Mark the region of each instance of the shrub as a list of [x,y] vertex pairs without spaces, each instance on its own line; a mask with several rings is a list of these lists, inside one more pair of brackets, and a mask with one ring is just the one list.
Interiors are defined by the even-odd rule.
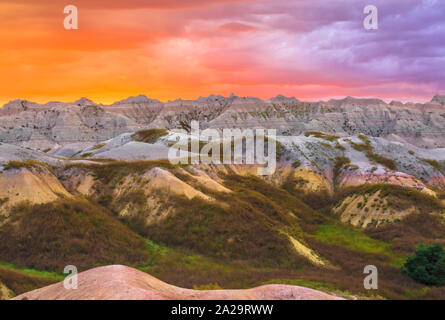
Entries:
[[105,209],[85,201],[64,199],[52,203],[37,205],[24,204],[14,207],[11,216],[11,220],[0,228],[0,261],[7,261],[19,267],[33,268],[41,270],[63,270],[64,266],[71,264],[76,265],[80,270],[106,264],[119,264],[136,265],[146,261],[146,243],[143,239],[120,222]]
[[19,161],[14,161],[12,160],[7,163],[4,167],[5,170],[15,169],[24,168],[30,169],[33,168],[39,169],[46,168],[48,171],[53,172],[53,170],[50,166],[45,163],[38,161],[33,160]]
[[214,192],[212,196],[218,201],[206,201],[200,198],[188,199],[170,194],[168,198],[168,205],[174,208],[174,212],[161,221],[148,225],[143,221],[136,221],[136,217],[128,217],[123,220],[133,229],[156,242],[172,247],[178,248],[225,261],[244,261],[256,266],[271,267],[295,268],[307,264],[306,259],[297,255],[294,248],[288,238],[287,234],[300,240],[304,230],[313,229],[324,217],[310,208],[301,201],[284,190],[270,185],[263,180],[253,176],[224,175],[224,185],[235,192],[227,194]]
[[301,161],[300,160],[296,160],[292,165],[293,168],[297,168],[301,166]]
[[421,243],[417,247],[415,254],[408,258],[402,269],[402,271],[416,281],[428,285],[438,286],[445,285],[445,252],[440,244],[435,244],[427,246]]
[[156,161],[133,161],[129,162],[123,161],[114,161],[106,162],[99,164],[92,164],[82,163],[68,164],[66,168],[75,167],[84,169],[89,171],[99,180],[107,184],[113,181],[117,182],[128,175],[133,174],[142,174],[147,171],[153,168],[157,167],[165,169],[173,169],[176,167],[167,160],[158,160]]
[[339,139],[339,137],[334,135],[331,135],[315,131],[307,131],[309,132],[305,132],[304,136],[305,135],[306,137],[313,136],[320,139],[324,139],[330,141],[334,141],[338,139]]
[[0,264],[0,278],[3,283],[17,295],[49,285],[58,282],[64,279],[51,274],[47,276],[29,274],[23,270],[11,268],[11,267]]
[[332,197],[326,189],[322,189],[317,191],[312,191],[304,188],[309,181],[304,179],[300,177],[295,177],[291,175],[284,181],[281,187],[294,197],[295,197],[302,201],[313,210],[318,210],[326,207],[332,204]]
[[349,158],[342,156],[341,157],[337,157],[335,160],[335,162],[333,170],[333,178],[334,184],[337,184],[338,181],[337,181],[341,171],[343,167],[351,162]]
[[392,159],[384,157],[380,155],[373,152],[367,152],[366,154],[369,159],[384,166],[385,167],[391,170],[395,170],[397,168],[395,163]]
[[[230,202],[230,206],[226,206],[196,198],[189,200],[183,197],[169,195],[169,203],[175,207],[175,213],[163,220],[151,225],[140,225],[138,229],[133,217],[127,218],[127,222],[130,227],[155,241],[168,246],[190,250],[195,253],[201,254],[227,261],[248,261],[252,264],[273,267],[287,265],[294,268],[297,258],[286,236],[282,234],[277,230],[280,224],[268,214],[281,214],[274,208],[267,208],[268,203],[263,203],[260,198],[257,205],[247,203],[254,200],[241,201],[236,195],[225,195]],[[264,206],[264,213],[254,206]],[[280,228],[285,229],[284,223]]]
[[335,144],[335,148],[339,150],[344,151],[347,149],[343,146],[337,141],[336,146]]
[[440,164],[437,160],[429,159],[420,159],[423,161],[427,163],[433,167],[440,172],[442,172],[442,169]]
[[168,134],[167,130],[163,129],[148,129],[146,130],[142,130],[137,132],[131,136],[135,141],[149,143],[155,143],[159,138]]
[[107,144],[104,143],[100,143],[102,144],[99,144],[93,147],[92,150],[98,150],[102,148]]
[[363,141],[363,143],[356,143],[352,141],[349,141],[350,145],[356,150],[360,152],[365,152],[366,155],[368,159],[377,163],[378,163],[391,170],[395,170],[396,166],[395,162],[391,159],[382,156],[374,152],[374,149],[370,141],[365,135],[361,134],[357,137]]
[[206,285],[194,285],[193,288],[195,290],[220,290],[222,289],[221,286],[218,285],[218,283],[210,283]]

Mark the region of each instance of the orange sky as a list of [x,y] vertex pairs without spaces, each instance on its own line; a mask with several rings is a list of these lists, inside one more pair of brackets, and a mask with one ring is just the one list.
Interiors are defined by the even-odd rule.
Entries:
[[[346,17],[339,11],[338,20],[355,19],[353,14],[358,12],[357,23],[339,25],[335,20],[322,21],[323,13],[309,7],[298,7],[291,0],[247,0],[243,1],[227,0],[126,0],[72,0],[79,10],[79,30],[68,31],[63,28],[64,4],[55,0],[0,0],[0,105],[14,99],[26,99],[42,103],[53,100],[72,101],[84,96],[100,103],[108,103],[139,94],[162,100],[181,98],[187,99],[212,94],[230,95],[233,91],[239,95],[266,98],[281,94],[309,100],[350,95],[423,100],[430,97],[441,85],[433,82],[417,83],[400,78],[394,79],[384,70],[378,73],[374,69],[367,78],[362,75],[371,66],[359,63],[357,67],[348,63],[358,58],[344,51],[344,47],[369,36],[356,27],[361,23],[361,6]],[[339,39],[330,39],[332,33],[344,31]],[[386,60],[388,71],[393,69],[392,61]],[[320,0],[299,2],[315,3]],[[335,41],[339,47],[331,47]]]

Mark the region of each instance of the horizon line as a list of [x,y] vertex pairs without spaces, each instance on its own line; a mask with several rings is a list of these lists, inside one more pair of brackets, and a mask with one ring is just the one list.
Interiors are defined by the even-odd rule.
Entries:
[[434,95],[428,101],[426,97],[424,102],[414,102],[407,98],[401,98],[397,99],[389,98],[382,98],[375,96],[354,96],[350,95],[344,96],[333,96],[329,98],[325,97],[321,98],[303,100],[293,96],[286,96],[282,94],[278,94],[269,98],[264,99],[254,96],[240,96],[233,93],[229,96],[226,96],[222,94],[211,94],[207,96],[200,96],[194,99],[188,99],[178,98],[171,100],[162,100],[150,97],[142,93],[135,95],[131,95],[125,98],[117,100],[111,103],[103,102],[97,102],[85,96],[81,97],[74,101],[67,101],[51,100],[44,102],[37,102],[32,100],[16,98],[6,102],[0,101],[0,108],[1,108],[10,103],[16,101],[24,101],[38,104],[39,105],[45,105],[51,103],[55,103],[74,104],[78,101],[84,99],[90,100],[92,102],[97,105],[110,106],[117,103],[131,98],[144,97],[148,99],[157,101],[162,104],[178,101],[196,101],[202,98],[208,98],[213,96],[222,97],[228,99],[232,97],[241,98],[252,98],[264,101],[268,101],[275,98],[282,97],[289,99],[295,99],[301,102],[328,102],[331,100],[341,101],[350,98],[360,100],[380,100],[387,104],[394,102],[400,102],[404,104],[424,104],[432,102],[435,97],[444,95],[438,93]]

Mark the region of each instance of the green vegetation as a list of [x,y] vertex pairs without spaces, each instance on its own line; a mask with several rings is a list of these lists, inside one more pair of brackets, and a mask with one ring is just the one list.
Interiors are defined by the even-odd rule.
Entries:
[[64,279],[65,277],[64,275],[56,272],[50,271],[43,271],[34,269],[24,268],[19,268],[10,263],[0,262],[0,268],[8,269],[11,270],[16,271],[28,276],[40,278],[50,279],[59,281]]
[[344,151],[347,149],[337,141],[335,147],[335,148],[339,150]]
[[308,131],[309,132],[305,132],[304,136],[305,135],[306,137],[313,136],[317,138],[324,139],[330,141],[334,141],[338,139],[339,139],[339,137],[334,135],[325,134],[320,132],[314,131]]
[[[278,141],[276,141],[276,161],[279,162],[281,161],[282,157],[284,154],[286,150],[286,148]],[[267,141],[267,137],[266,139],[265,143]]]
[[[191,200],[170,194],[155,194],[168,214],[164,219],[147,226],[146,218],[149,211],[145,205],[147,201],[144,190],[135,188],[119,201],[124,205],[130,203],[141,211],[132,216],[118,217],[114,209],[112,190],[130,176],[135,178],[154,167],[167,169],[180,179],[194,185],[195,179],[167,161],[149,161],[129,162],[111,161],[98,164],[71,164],[94,176],[98,185],[90,200],[61,200],[50,204],[33,206],[24,204],[15,208],[6,224],[0,227],[0,260],[15,264],[0,264],[0,279],[17,294],[60,280],[59,272],[66,264],[75,264],[82,270],[100,265],[117,263],[133,266],[171,284],[195,289],[244,288],[269,283],[290,283],[327,291],[362,297],[371,297],[376,293],[363,290],[363,267],[371,261],[379,268],[379,296],[392,299],[444,297],[444,293],[438,288],[427,289],[401,272],[400,268],[408,255],[412,254],[416,243],[445,242],[445,226],[440,216],[431,214],[443,211],[443,206],[437,199],[411,188],[383,185],[371,185],[337,190],[333,197],[325,190],[314,192],[303,191],[308,181],[290,176],[279,188],[257,177],[220,173],[224,185],[234,193],[220,193],[201,187],[196,187],[216,200],[208,201],[197,198]],[[390,223],[378,228],[359,229],[341,224],[331,207],[350,195],[368,195],[376,192],[393,208],[402,210],[414,206],[418,212],[396,223]],[[291,235],[322,257],[329,265],[329,269],[320,269],[298,254],[286,235]],[[336,176],[351,163],[347,157],[340,157],[334,160]],[[360,208],[366,204],[361,200]]]
[[11,221],[1,227],[0,232],[0,260],[10,262],[19,267],[34,268],[42,270],[55,270],[59,271],[69,264],[76,265],[80,270],[103,264],[121,264],[134,265],[144,262],[147,258],[145,249],[146,245],[143,239],[123,225],[105,209],[87,202],[79,200],[60,200],[52,203],[32,206],[25,203],[14,208],[11,214]]
[[132,162],[120,161],[112,161],[99,164],[78,164],[80,163],[72,164],[67,166],[68,168],[75,167],[82,168],[89,171],[98,179],[107,184],[113,181],[116,182],[120,181],[124,177],[133,174],[140,174],[145,172],[153,168],[157,167],[167,169],[173,169],[177,167],[173,165],[167,160],[159,160],[157,161],[136,161]]
[[39,161],[31,160],[27,160],[25,161],[9,161],[4,167],[5,170],[16,169],[22,168],[33,169],[31,168],[39,169],[46,168],[48,171],[53,172],[53,170],[50,166],[45,163]]
[[438,286],[445,285],[445,252],[443,248],[440,244],[435,244],[427,246],[421,243],[417,247],[417,248],[413,256],[409,257],[401,270],[413,279],[418,282],[428,285]]
[[438,199],[428,194],[415,189],[396,185],[375,184],[375,185],[366,186],[362,187],[362,194],[369,194],[377,192],[375,191],[380,191],[380,198],[390,197],[387,200],[389,206],[400,211],[413,207],[415,207],[418,212],[423,213],[440,212],[443,210],[444,206]]
[[222,288],[216,283],[209,283],[211,284],[203,285],[194,285],[193,288],[195,290],[221,290]]
[[349,158],[342,156],[338,156],[340,157],[336,157],[334,166],[333,171],[333,177],[334,185],[337,185],[338,183],[338,179],[340,175],[341,171],[346,164],[347,166],[351,162]]
[[297,160],[293,162],[292,166],[293,168],[297,168],[301,166],[301,161],[297,159]]
[[[324,216],[320,213],[313,210],[310,206],[305,204],[302,199],[290,193],[286,190],[282,188],[278,188],[273,186],[261,179],[255,176],[225,175],[225,185],[231,189],[237,191],[237,195],[250,202],[257,205],[258,201],[250,201],[252,200],[256,200],[256,197],[246,198],[245,195],[254,192],[254,194],[268,202],[270,202],[281,207],[295,215],[298,219],[299,224],[304,228],[309,228],[310,230],[313,226],[326,221]],[[304,179],[298,179],[298,183],[302,184],[306,183]],[[284,218],[288,216],[288,214],[283,214]],[[287,223],[289,220],[281,220]],[[263,206],[258,209],[264,210]]]
[[314,234],[316,239],[325,243],[333,244],[351,249],[356,251],[366,253],[383,254],[393,258],[394,254],[391,250],[391,245],[382,241],[373,239],[365,234],[360,230],[347,226],[334,223],[333,224],[321,225]]
[[271,186],[261,179],[254,177],[241,177],[234,175],[226,175],[224,184],[235,192],[230,194],[214,192],[210,195],[218,200],[210,202],[199,198],[189,200],[183,197],[169,195],[167,202],[175,210],[166,219],[151,225],[147,226],[144,219],[136,217],[130,217],[123,219],[129,227],[146,237],[164,245],[191,251],[198,254],[226,261],[243,261],[259,267],[276,267],[293,268],[307,264],[305,260],[297,255],[286,234],[291,235],[298,239],[303,235],[302,227],[309,229],[324,219],[322,215],[314,211],[298,199],[282,189]]
[[[294,260],[293,267],[298,266],[298,260],[287,238],[275,230],[277,222],[247,203],[238,201],[231,196],[227,196],[231,207],[224,206],[197,198],[190,200],[180,197],[171,196],[169,200],[176,212],[161,222],[145,227],[144,235],[156,241],[167,245],[191,250],[196,253],[228,261],[233,260],[247,260],[259,266],[276,266],[286,264]],[[267,208],[277,214],[281,213],[273,210],[276,208]]]
[[365,152],[365,153],[369,160],[376,162],[391,170],[396,170],[396,164],[392,159],[384,157],[380,155],[375,153],[370,141],[365,135],[361,134],[358,137],[364,142],[362,143],[356,143],[350,140],[349,141],[349,142],[354,149],[361,152]]
[[395,163],[394,160],[382,156],[372,152],[368,152],[367,154],[366,152],[367,157],[371,160],[382,165],[387,168],[391,170],[396,170],[397,168]]
[[433,243],[438,241],[443,244],[445,244],[445,224],[440,216],[426,213],[413,213],[397,223],[387,224],[381,227],[371,227],[366,230],[366,233],[370,236],[374,238],[391,244],[392,250],[397,253],[404,254],[411,254],[415,250],[417,243]]
[[146,130],[142,130],[137,132],[131,136],[134,140],[140,142],[149,143],[151,144],[156,142],[159,138],[168,134],[168,131],[164,129],[148,129]]
[[100,143],[102,144],[99,144],[93,147],[92,150],[98,150],[102,148],[107,144],[104,143]]
[[431,159],[426,159],[422,158],[421,160],[427,163],[433,167],[440,172],[443,173],[442,167],[440,163],[439,162],[439,161]]
[[52,272],[48,272],[40,271],[32,269],[21,269],[14,266],[8,263],[0,263],[0,280],[17,295],[36,289],[61,281],[64,277],[58,273]]
[[87,158],[92,156],[94,154],[91,152],[87,152],[82,154],[81,153],[81,158]]
[[326,189],[323,189],[317,192],[309,191],[304,188],[308,181],[300,177],[296,177],[292,175],[289,175],[282,185],[281,188],[285,190],[290,194],[303,202],[313,210],[318,210],[326,207],[330,205],[332,201],[332,197]]
[[388,208],[397,211],[403,211],[408,209],[415,208],[417,213],[439,213],[444,212],[445,207],[440,200],[428,194],[415,189],[401,186],[384,184],[378,184],[366,185],[344,188],[337,191],[333,200],[333,203],[341,203],[342,200],[349,196],[353,196],[362,195],[366,197],[379,191],[379,197],[381,201],[385,200]]
[[147,239],[150,260],[148,264],[139,266],[139,269],[169,283],[188,288],[206,288],[210,283],[217,284],[221,287],[234,289],[239,288],[247,288],[260,285],[271,279],[278,278],[294,278],[298,276],[298,271],[294,269],[272,268],[256,267],[245,261],[235,260],[228,261],[209,257],[194,253],[187,249],[162,245]]

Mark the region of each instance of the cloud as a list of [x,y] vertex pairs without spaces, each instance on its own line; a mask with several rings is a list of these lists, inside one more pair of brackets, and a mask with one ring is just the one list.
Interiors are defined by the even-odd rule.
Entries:
[[[253,1],[251,0],[128,0],[124,1],[120,0],[77,0],[72,3],[80,9],[84,8],[87,9],[103,9],[107,10],[112,9],[170,9],[184,8],[205,7],[217,4],[244,1]],[[61,6],[60,1],[54,0],[39,0],[38,3],[34,0],[2,0],[0,3],[11,3],[42,6]]]
[[241,32],[247,32],[254,31],[258,30],[254,27],[246,24],[235,22],[230,22],[232,23],[227,23],[220,26],[219,25],[219,30],[236,33]]
[[79,31],[67,31],[63,29],[63,11],[59,2],[47,0],[37,1],[18,0],[14,1],[0,1],[0,63],[2,70],[0,77],[0,99],[14,99],[20,94],[43,99],[53,93],[59,97],[91,93],[98,101],[111,99],[126,94],[152,93],[155,98],[167,99],[181,97],[188,98],[209,93],[229,93],[233,91],[241,95],[256,95],[264,98],[281,93],[308,99],[344,95],[395,97],[407,97],[426,100],[445,86],[445,20],[445,2],[430,0],[373,0],[379,11],[379,30],[369,31],[363,29],[363,9],[369,2],[362,0],[340,0],[336,1],[312,0],[262,0],[238,1],[226,0],[158,1],[150,0],[104,1],[76,0],[80,14]]

